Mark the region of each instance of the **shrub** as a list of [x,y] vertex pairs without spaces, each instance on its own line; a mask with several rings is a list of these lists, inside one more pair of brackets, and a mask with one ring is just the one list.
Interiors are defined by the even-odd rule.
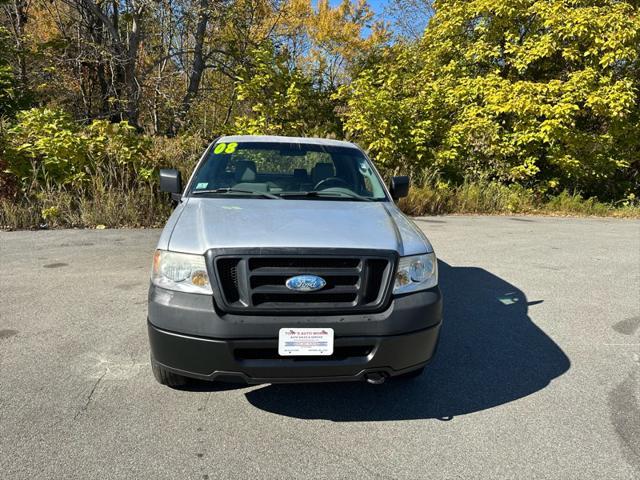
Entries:
[[79,133],[77,126],[68,115],[61,111],[46,109],[35,109],[19,112],[17,116],[17,123],[9,130],[4,155],[7,165],[7,170],[17,177],[24,191],[48,190],[56,186],[78,186],[86,175],[87,158],[86,141]]
[[15,228],[33,228],[41,224],[57,227],[76,227],[102,225],[113,227],[124,226],[147,226],[160,225],[170,213],[170,206],[165,196],[158,191],[157,170],[161,167],[173,167],[181,170],[184,178],[188,178],[206,143],[198,136],[186,136],[174,138],[158,137],[151,138],[140,134],[126,122],[114,123],[98,120],[84,127],[77,124],[64,112],[44,108],[20,112],[6,139],[3,160],[10,175],[6,178],[17,180],[19,190],[0,201],[0,226]]
[[404,212],[413,216],[452,214],[540,214],[567,215],[584,215],[634,217],[640,217],[640,204],[633,194],[625,201],[617,204],[598,201],[595,197],[585,199],[580,195],[565,190],[556,195],[539,193],[516,184],[507,185],[494,181],[475,181],[467,178],[459,186],[445,182],[440,175],[426,175],[411,189],[408,197],[401,200],[399,205]]

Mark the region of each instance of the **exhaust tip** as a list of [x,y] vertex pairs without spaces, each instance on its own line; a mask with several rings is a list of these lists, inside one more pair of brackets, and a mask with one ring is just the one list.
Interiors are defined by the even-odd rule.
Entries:
[[384,383],[386,379],[386,374],[379,372],[374,372],[370,373],[367,373],[365,376],[366,381],[370,384],[379,385]]

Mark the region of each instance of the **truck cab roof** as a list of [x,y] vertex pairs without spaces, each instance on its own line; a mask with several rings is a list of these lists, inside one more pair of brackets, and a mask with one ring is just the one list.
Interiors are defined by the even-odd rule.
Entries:
[[350,142],[346,141],[322,138],[282,136],[261,135],[233,135],[229,136],[224,136],[218,139],[216,143],[246,142],[259,143],[282,143],[305,144],[321,145],[337,147],[355,148],[359,148],[358,146]]

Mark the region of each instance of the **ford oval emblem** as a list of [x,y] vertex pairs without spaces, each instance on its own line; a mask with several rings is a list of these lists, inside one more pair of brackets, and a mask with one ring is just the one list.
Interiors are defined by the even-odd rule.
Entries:
[[289,278],[285,283],[286,287],[292,290],[302,292],[310,292],[319,290],[326,286],[326,281],[322,278],[318,276],[314,275],[300,275]]

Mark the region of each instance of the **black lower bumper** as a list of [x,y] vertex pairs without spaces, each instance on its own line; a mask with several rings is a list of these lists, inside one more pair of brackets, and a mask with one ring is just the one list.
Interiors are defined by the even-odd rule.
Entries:
[[161,330],[149,323],[148,328],[152,353],[155,362],[169,370],[185,376],[207,380],[239,378],[249,383],[288,383],[334,381],[352,381],[364,379],[367,374],[381,374],[385,376],[395,376],[420,368],[428,363],[435,351],[439,337],[440,323],[427,329],[407,334],[379,337],[349,337],[335,338],[334,353],[331,357],[277,357],[277,339],[225,340],[194,337]]
[[[236,315],[220,312],[210,296],[168,291],[152,286],[149,293],[148,329],[153,360],[166,369],[185,376],[209,380],[238,377],[252,383],[357,380],[374,373],[392,377],[424,366],[432,357],[437,344],[442,317],[442,297],[438,287],[394,298],[385,309],[381,312],[335,315],[283,316],[265,315],[258,316]],[[328,357],[282,357],[278,355],[278,334],[279,328],[308,327],[332,328],[334,332],[334,354]]]

